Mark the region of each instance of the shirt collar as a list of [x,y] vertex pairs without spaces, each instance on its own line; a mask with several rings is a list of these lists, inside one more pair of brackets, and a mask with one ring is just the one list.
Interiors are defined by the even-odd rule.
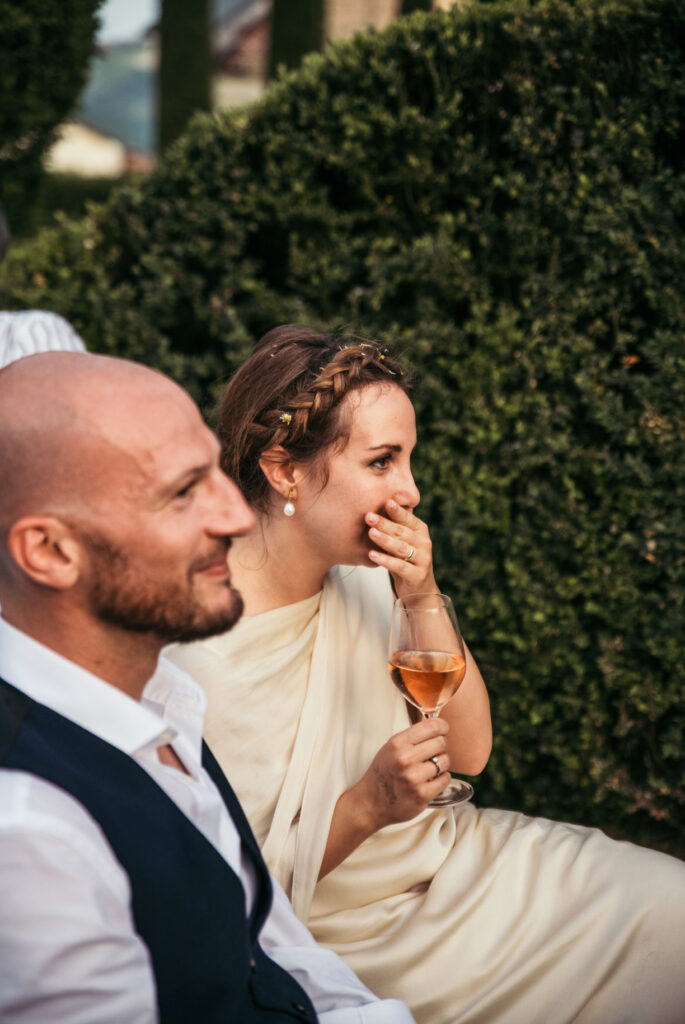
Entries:
[[169,741],[180,731],[199,752],[205,705],[204,693],[185,673],[162,658],[145,688],[141,703],[7,623],[0,614],[0,675],[9,683],[37,702],[44,705],[129,755],[133,756],[146,747]]

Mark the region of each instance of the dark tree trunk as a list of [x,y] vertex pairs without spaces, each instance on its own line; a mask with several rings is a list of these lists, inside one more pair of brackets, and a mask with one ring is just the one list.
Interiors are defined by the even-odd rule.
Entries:
[[192,114],[198,109],[211,110],[211,59],[209,14],[210,0],[162,0],[160,28],[160,61],[158,91],[158,147],[160,153],[181,134]]
[[324,0],[273,0],[271,19],[270,47],[268,73],[269,78],[273,78],[279,65],[284,64],[288,69],[297,67],[305,54],[322,49],[324,41]]
[[414,11],[419,10],[428,11],[432,10],[433,5],[432,0],[401,0],[400,9],[400,14],[405,15]]

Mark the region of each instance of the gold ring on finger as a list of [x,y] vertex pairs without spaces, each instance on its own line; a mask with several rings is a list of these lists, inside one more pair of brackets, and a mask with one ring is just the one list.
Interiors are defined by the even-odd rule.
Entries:
[[443,773],[440,767],[439,760],[437,754],[429,759],[434,765],[436,770],[434,778],[436,778]]
[[404,557],[404,560],[410,562],[415,552],[415,548],[412,546],[410,546],[408,554]]

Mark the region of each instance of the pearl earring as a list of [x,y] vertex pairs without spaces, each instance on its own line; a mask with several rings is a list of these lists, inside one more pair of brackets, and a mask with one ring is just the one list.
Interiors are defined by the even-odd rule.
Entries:
[[289,490],[288,497],[286,503],[283,508],[284,515],[288,517],[292,517],[295,513],[295,506],[292,499],[294,492],[294,488],[291,487]]

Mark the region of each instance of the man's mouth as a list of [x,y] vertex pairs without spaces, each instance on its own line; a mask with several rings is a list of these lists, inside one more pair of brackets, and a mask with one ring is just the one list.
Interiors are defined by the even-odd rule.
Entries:
[[224,576],[229,575],[228,556],[228,552],[230,545],[228,545],[220,552],[215,553],[199,562],[195,568],[194,572],[214,576]]
[[217,562],[210,565],[203,569],[199,570],[203,575],[212,576],[229,576],[229,568],[226,558],[221,562]]

